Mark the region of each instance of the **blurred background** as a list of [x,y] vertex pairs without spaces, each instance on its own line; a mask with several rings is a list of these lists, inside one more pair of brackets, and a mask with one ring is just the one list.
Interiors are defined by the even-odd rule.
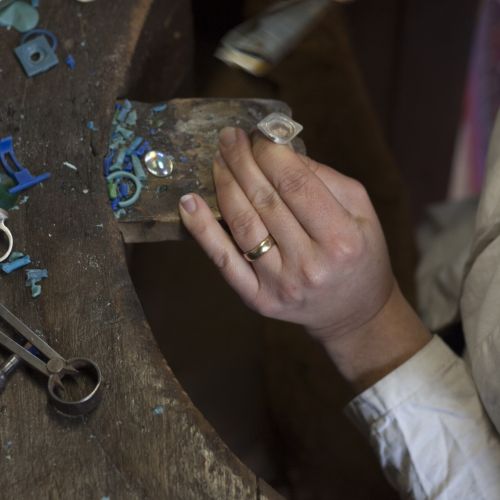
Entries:
[[[475,42],[479,38],[481,3],[475,0],[363,0],[333,5],[295,49],[265,77],[258,78],[227,66],[212,56],[224,33],[273,4],[271,0],[193,0],[194,68],[189,81],[180,86],[180,96],[221,97],[254,97],[282,99],[291,106],[295,119],[304,125],[303,138],[310,156],[364,182],[384,227],[396,275],[407,298],[415,304],[415,274],[418,257],[414,235],[430,203],[466,197],[479,191],[481,174],[474,165],[464,165],[464,131],[470,117],[469,96]],[[263,319],[245,308],[192,241],[133,246],[129,251],[132,276],[147,317],[168,362],[192,400],[242,462],[289,499],[384,499],[397,498],[383,477],[367,443],[341,412],[353,396],[319,347],[296,326]]]

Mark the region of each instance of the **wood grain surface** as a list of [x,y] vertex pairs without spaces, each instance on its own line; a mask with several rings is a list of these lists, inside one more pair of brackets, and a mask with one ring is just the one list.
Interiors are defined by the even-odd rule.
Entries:
[[[154,112],[152,105],[134,102],[132,107],[139,113],[135,134],[146,139],[154,150],[163,152],[173,158],[174,166],[172,174],[164,179],[149,175],[139,201],[121,218],[119,225],[126,243],[152,242],[187,238],[186,232],[181,223],[178,208],[178,200],[185,193],[196,192],[203,196],[217,217],[220,218],[216,200],[212,178],[212,164],[218,143],[218,131],[227,126],[238,126],[249,133],[256,129],[256,124],[267,115],[273,112],[280,112],[291,116],[291,109],[283,102],[270,99],[175,99],[168,102],[166,108],[160,112]],[[294,148],[305,154],[304,143],[298,138],[294,140]]]
[[[30,254],[35,266],[49,269],[49,278],[43,282],[43,295],[35,301],[24,284],[24,272],[0,276],[0,300],[33,328],[44,333],[49,343],[65,357],[86,356],[98,363],[104,375],[103,401],[97,410],[86,418],[70,419],[57,415],[47,403],[44,381],[25,369],[14,374],[0,400],[0,497],[8,499],[88,499],[208,498],[219,499],[274,498],[278,497],[236,459],[184,394],[158,349],[133,288],[126,266],[122,237],[107,200],[106,187],[101,172],[114,103],[138,78],[129,68],[153,3],[149,0],[100,1],[86,4],[68,0],[41,1],[41,26],[56,32],[60,42],[58,53],[61,63],[51,71],[28,80],[11,52],[20,41],[18,32],[0,31],[2,101],[0,105],[0,136],[13,135],[18,159],[35,173],[51,171],[51,180],[28,191],[29,200],[10,216],[9,223],[15,238],[15,249]],[[154,16],[163,15],[164,37],[175,37],[175,21],[189,17],[189,1],[164,0]],[[190,61],[179,61],[179,52],[164,55],[166,65],[169,57],[176,57],[176,75],[172,80],[171,97]],[[71,52],[78,66],[72,71],[62,61]],[[90,131],[85,124],[92,119],[98,131]],[[179,43],[187,44],[190,34],[183,32]],[[77,166],[77,172],[62,165],[65,160]],[[164,413],[152,411],[160,406]]]

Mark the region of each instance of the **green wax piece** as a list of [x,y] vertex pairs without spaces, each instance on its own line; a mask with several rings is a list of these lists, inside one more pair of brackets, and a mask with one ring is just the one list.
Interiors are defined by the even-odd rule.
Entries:
[[118,190],[117,185],[113,182],[109,182],[108,185],[108,190],[109,198],[112,200],[116,199],[118,196]]
[[11,194],[8,190],[15,185],[14,181],[9,177],[0,173],[0,208],[7,210],[11,209],[12,207],[16,205],[19,195],[20,194]]

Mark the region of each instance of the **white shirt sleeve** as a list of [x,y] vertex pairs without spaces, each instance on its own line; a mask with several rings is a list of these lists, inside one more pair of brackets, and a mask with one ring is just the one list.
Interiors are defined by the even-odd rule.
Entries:
[[437,336],[408,361],[353,400],[345,410],[348,415],[368,437],[375,450],[387,478],[403,498],[428,499],[500,499],[500,441],[481,404],[475,387],[468,370],[462,359],[458,357]]

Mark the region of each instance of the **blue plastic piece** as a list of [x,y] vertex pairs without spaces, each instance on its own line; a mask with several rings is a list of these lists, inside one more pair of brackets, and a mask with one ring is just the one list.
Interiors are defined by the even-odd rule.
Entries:
[[74,58],[71,54],[68,54],[68,55],[65,60],[66,65],[72,70],[76,67],[76,62]]
[[92,131],[98,131],[98,128],[97,128],[92,120],[91,120],[87,122],[87,128]]
[[129,187],[127,183],[121,182],[118,187],[119,189],[120,195],[125,198],[129,195]]
[[56,54],[49,44],[47,40],[44,36],[41,35],[33,39],[22,44],[14,49],[14,51],[25,72],[28,77],[33,77],[48,70],[57,65],[59,61]]
[[51,49],[55,52],[57,48],[58,44],[58,40],[54,33],[48,30],[40,28],[36,28],[38,29],[33,29],[24,33],[21,39],[21,44],[25,44],[31,38],[35,36],[43,36],[49,40]]
[[39,284],[42,279],[48,278],[48,271],[45,269],[27,269],[26,272],[26,280],[25,284],[27,287],[31,287],[31,293],[33,298],[37,298],[41,295],[42,289],[41,285]]
[[29,256],[26,256],[19,258],[11,262],[0,264],[0,267],[4,273],[9,274],[16,270],[21,268],[31,263],[31,260]]
[[120,123],[124,122],[130,110],[124,107],[121,107],[117,118]]
[[31,0],[31,3],[33,7],[38,8],[40,3],[39,0]]
[[30,269],[26,270],[26,286],[31,286],[32,282],[37,282],[42,280],[48,278],[48,273],[47,269]]
[[103,162],[103,166],[104,176],[106,177],[108,176],[110,172],[110,168],[113,163],[114,156],[114,152],[112,151],[104,158]]
[[161,104],[156,106],[155,106],[152,108],[151,109],[153,113],[159,113],[163,111],[167,108],[167,104]]
[[157,405],[152,411],[155,416],[159,416],[164,414],[165,410],[165,409],[164,405]]
[[144,154],[148,152],[152,149],[148,141],[144,141],[140,147],[135,150],[135,154],[140,157],[144,155]]
[[142,137],[138,136],[133,141],[126,151],[126,154],[129,155],[136,151],[144,140]]
[[4,138],[0,139],[0,162],[10,177],[17,182],[17,185],[9,189],[9,193],[15,194],[38,184],[50,178],[51,174],[49,173],[45,173],[38,176],[33,176],[28,169],[22,166],[17,160],[14,153],[12,137],[9,136]]

